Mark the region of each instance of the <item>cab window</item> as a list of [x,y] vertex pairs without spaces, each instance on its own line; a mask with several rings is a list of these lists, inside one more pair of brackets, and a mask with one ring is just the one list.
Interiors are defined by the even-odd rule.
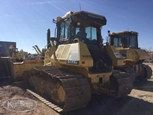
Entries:
[[97,40],[97,29],[94,27],[77,27],[76,30],[76,35],[80,35],[78,36],[81,37],[84,39],[93,40]]

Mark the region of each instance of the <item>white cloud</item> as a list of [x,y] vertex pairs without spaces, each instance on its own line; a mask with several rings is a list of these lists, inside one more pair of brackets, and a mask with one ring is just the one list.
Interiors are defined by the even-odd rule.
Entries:
[[42,5],[50,3],[47,1],[38,1],[36,2],[28,2],[29,5]]
[[36,2],[36,4],[41,4],[39,5],[43,4],[47,4],[49,2]]
[[72,2],[74,0],[44,0],[35,2],[30,2],[27,4],[34,5],[39,5],[50,4],[54,3],[52,4],[56,3],[54,4],[59,3]]
[[14,17],[14,15],[10,14],[5,14],[6,17]]
[[35,20],[31,20],[31,22],[45,22],[45,20],[41,19],[37,19]]

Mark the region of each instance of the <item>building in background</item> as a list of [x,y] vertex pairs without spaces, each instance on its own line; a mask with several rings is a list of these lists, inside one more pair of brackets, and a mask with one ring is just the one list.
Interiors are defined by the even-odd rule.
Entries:
[[153,51],[147,51],[150,56],[150,59],[153,60]]
[[6,57],[9,56],[9,48],[12,44],[13,45],[15,49],[16,47],[16,42],[4,41],[0,41],[0,56]]

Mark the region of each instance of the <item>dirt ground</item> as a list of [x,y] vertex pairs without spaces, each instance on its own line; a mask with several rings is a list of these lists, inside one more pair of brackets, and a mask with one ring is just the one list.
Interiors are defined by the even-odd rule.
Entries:
[[[147,81],[143,83],[137,82],[134,84],[134,88],[130,94],[126,97],[114,100],[106,97],[100,97],[96,95],[92,96],[92,98],[90,102],[86,108],[84,108],[69,112],[65,113],[58,113],[53,110],[41,102],[37,99],[26,92],[20,88],[16,86],[12,86],[8,84],[0,84],[0,115],[61,115],[59,114],[66,115],[152,115],[153,113],[153,77]],[[35,109],[31,111],[23,112],[13,112],[6,109],[5,109],[3,104],[4,104],[6,100],[11,99],[15,99],[20,97],[22,97],[31,99],[35,101],[37,105]],[[152,68],[153,70],[153,66],[151,63],[150,65]]]

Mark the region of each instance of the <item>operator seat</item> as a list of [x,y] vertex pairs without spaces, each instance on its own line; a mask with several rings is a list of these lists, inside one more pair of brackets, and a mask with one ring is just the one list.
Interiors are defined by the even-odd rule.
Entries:
[[76,34],[79,39],[84,40],[86,39],[87,34],[84,29],[80,28],[79,32],[76,33],[78,34]]

